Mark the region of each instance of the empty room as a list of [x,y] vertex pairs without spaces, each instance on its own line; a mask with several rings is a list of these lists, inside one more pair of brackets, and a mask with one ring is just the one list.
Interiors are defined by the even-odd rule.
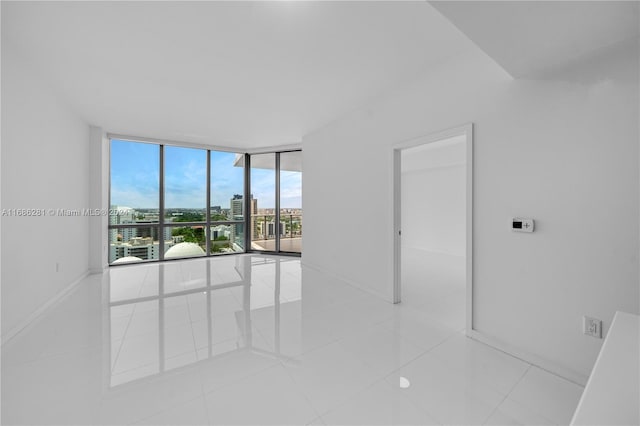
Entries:
[[1,424],[13,425],[638,425],[640,416],[640,1],[7,1],[1,1],[0,271],[1,327]]

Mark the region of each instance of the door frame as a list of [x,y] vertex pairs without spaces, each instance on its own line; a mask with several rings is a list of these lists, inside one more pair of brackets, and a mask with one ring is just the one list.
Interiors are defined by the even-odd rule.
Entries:
[[393,172],[392,197],[393,210],[392,214],[393,246],[393,303],[400,303],[402,290],[401,275],[401,196],[401,154],[403,150],[435,142],[457,136],[466,136],[466,142],[466,323],[466,334],[469,335],[473,329],[473,189],[473,123],[468,123],[463,125],[430,134],[396,144],[392,147],[392,168]]

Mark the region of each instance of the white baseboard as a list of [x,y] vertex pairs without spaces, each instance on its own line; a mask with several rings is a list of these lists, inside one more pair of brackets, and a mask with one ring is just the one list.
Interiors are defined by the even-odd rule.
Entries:
[[517,358],[581,386],[585,386],[588,379],[588,375],[560,366],[526,351],[523,351],[513,346],[486,335],[476,330],[468,330],[466,333],[468,337],[483,343]]
[[386,302],[393,303],[389,296],[363,286],[357,282],[334,273],[323,267],[302,260],[301,263],[304,266],[326,275],[332,278],[339,280],[360,290],[364,292],[379,298]]
[[77,287],[89,274],[89,270],[87,270],[54,296],[40,306],[25,319],[3,335],[1,339],[1,345],[3,346],[31,325],[40,317],[53,307],[59,303]]

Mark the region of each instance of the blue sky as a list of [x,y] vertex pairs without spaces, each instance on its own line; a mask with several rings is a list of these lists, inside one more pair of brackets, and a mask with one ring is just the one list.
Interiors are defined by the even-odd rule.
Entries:
[[[111,146],[111,204],[137,208],[158,208],[159,166],[159,145],[113,140]],[[165,146],[165,208],[205,208],[206,200],[206,150]],[[243,194],[243,168],[233,166],[236,154],[217,151],[212,151],[211,160],[211,205],[229,209],[230,201],[234,194]],[[258,199],[258,208],[273,208],[275,204],[275,170],[253,169],[251,175],[253,196]],[[301,173],[283,171],[281,175],[281,208],[301,208]]]

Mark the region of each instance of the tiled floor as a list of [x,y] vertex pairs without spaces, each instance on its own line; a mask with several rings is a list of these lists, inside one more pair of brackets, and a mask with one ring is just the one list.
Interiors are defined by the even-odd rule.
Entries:
[[454,317],[438,319],[425,313],[426,305],[393,305],[301,265],[299,259],[245,255],[113,268],[102,276],[90,276],[75,292],[2,348],[2,424],[348,424],[568,424],[583,388],[465,337]]
[[466,309],[466,263],[464,257],[432,252],[411,247],[402,246],[402,303],[420,311],[424,318],[437,321],[451,328],[462,331],[465,327]]

